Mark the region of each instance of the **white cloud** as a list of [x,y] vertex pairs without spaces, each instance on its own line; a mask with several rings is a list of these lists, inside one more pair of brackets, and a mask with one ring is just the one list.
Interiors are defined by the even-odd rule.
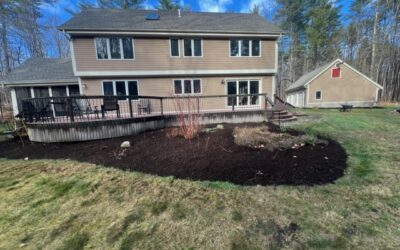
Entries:
[[227,5],[231,4],[232,2],[232,0],[203,0],[199,1],[200,10],[206,12],[225,12],[226,10]]
[[40,9],[44,12],[46,12],[52,14],[59,14],[65,11],[65,8],[70,7],[71,3],[71,1],[67,0],[59,0],[59,1],[51,3],[52,2],[48,3],[45,2],[40,5]]
[[254,5],[258,5],[261,9],[261,11],[265,11],[268,12],[272,11],[276,8],[276,4],[277,4],[275,0],[249,0],[246,4],[242,5],[240,12],[245,13],[250,13]]
[[261,0],[251,0],[246,3],[242,5],[240,12],[243,13],[249,13],[253,7],[254,5],[258,5],[261,6],[261,4],[265,1]]

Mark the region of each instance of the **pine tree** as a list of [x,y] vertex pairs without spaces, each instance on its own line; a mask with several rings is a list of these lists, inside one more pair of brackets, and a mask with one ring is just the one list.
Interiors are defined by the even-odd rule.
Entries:
[[182,9],[182,7],[177,1],[167,0],[159,0],[158,2],[158,6],[156,8],[159,10],[175,10]]

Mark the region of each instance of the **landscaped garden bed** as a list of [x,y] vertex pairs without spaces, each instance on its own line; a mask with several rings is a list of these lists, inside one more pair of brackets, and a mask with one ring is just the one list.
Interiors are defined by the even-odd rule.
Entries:
[[[216,129],[206,129],[196,138],[189,140],[183,138],[169,129],[154,131],[132,136],[96,141],[73,143],[56,143],[52,144],[32,143],[25,143],[24,147],[17,139],[0,143],[0,157],[15,159],[68,159],[98,164],[111,167],[163,176],[172,176],[179,178],[196,180],[225,181],[245,185],[267,185],[272,184],[311,185],[329,183],[343,176],[346,167],[347,155],[338,142],[325,138],[321,139],[314,136],[306,135],[293,130],[279,132],[279,128],[270,124],[224,124],[222,128]],[[123,141],[130,141],[132,146],[124,148],[120,147]]]

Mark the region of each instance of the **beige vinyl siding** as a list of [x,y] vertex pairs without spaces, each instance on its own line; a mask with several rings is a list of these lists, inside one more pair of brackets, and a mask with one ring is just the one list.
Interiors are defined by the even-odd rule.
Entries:
[[[186,78],[187,79],[201,79],[202,95],[226,95],[226,84],[221,84],[222,80],[231,79],[259,80],[261,86],[260,93],[267,93],[271,98],[272,94],[272,76],[252,76],[248,77],[210,77]],[[138,82],[139,95],[156,96],[174,96],[173,79],[184,79],[182,78],[122,78],[125,80],[137,80]],[[108,79],[81,79],[82,83],[87,87],[83,89],[85,95],[102,95],[102,80],[118,80],[115,78],[110,78]],[[229,108],[226,105],[226,98],[209,98],[205,99],[201,99],[201,106],[203,110],[225,110]],[[164,102],[164,111],[174,110],[174,104],[172,100],[168,100]],[[153,111],[159,110],[160,102],[154,99],[151,106]],[[263,107],[264,103],[264,99],[260,97],[260,107]],[[128,105],[122,101],[119,105]],[[122,109],[128,110],[127,108],[122,107]]]
[[183,57],[183,43],[180,39],[180,57],[170,57],[170,43],[169,39],[163,38],[134,38],[135,60],[97,60],[95,46],[94,38],[74,38],[73,41],[77,71],[108,71],[147,70],[153,70],[157,71],[164,70],[221,70],[270,69],[275,69],[275,40],[263,40],[261,43],[261,57],[230,57],[229,39],[203,39],[203,57]]
[[[375,102],[378,88],[361,75],[355,72],[343,64],[340,65],[341,71],[341,78],[331,78],[331,69],[327,70],[308,85],[308,106],[318,106],[319,104],[355,102]],[[316,100],[316,91],[321,91],[321,100]]]

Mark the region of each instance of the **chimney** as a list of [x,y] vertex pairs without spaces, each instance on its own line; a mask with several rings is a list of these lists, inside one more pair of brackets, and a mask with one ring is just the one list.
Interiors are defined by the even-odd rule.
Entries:
[[182,10],[178,9],[178,17],[181,18],[181,11]]

